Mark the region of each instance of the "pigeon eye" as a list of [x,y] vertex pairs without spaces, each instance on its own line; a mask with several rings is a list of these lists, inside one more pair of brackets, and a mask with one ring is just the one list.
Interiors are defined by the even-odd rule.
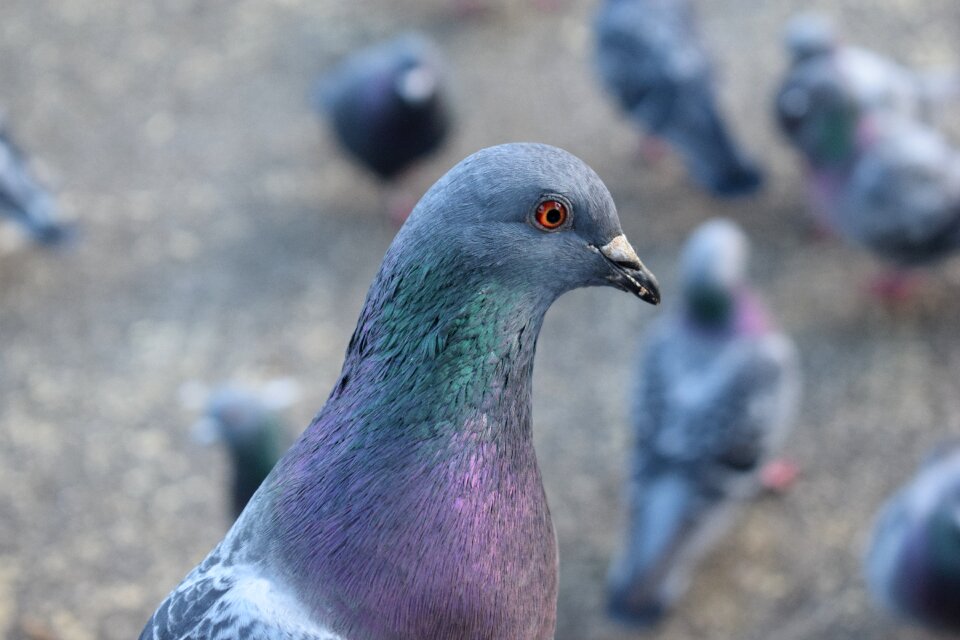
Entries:
[[568,206],[558,200],[549,199],[542,202],[537,207],[534,218],[537,226],[544,230],[551,231],[560,228],[568,220]]

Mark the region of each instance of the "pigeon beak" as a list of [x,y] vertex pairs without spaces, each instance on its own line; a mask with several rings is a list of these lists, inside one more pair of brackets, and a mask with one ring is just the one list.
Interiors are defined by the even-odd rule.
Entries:
[[641,299],[653,305],[659,304],[661,299],[659,288],[656,278],[643,264],[625,236],[620,234],[602,247],[590,246],[595,250],[605,259],[612,272],[608,278],[612,285],[620,289],[634,294]]

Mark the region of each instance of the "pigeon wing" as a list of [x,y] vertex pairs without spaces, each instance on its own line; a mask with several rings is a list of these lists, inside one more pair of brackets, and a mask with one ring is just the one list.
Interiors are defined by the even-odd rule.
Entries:
[[234,640],[240,638],[247,640],[344,640],[343,638],[321,627],[308,616],[296,598],[269,579],[261,576],[250,566],[221,564],[215,550],[208,559],[187,576],[160,606],[148,622],[139,640]]

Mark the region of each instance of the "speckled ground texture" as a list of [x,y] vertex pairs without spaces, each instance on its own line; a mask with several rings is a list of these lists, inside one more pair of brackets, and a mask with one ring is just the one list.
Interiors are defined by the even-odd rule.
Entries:
[[[804,468],[801,480],[785,497],[760,499],[703,567],[684,603],[654,639],[906,639],[926,637],[871,611],[861,582],[859,560],[871,514],[890,490],[908,477],[927,448],[960,428],[960,263],[937,268],[912,303],[884,309],[863,292],[873,261],[835,242],[814,241],[805,222],[798,166],[773,129],[768,106],[784,61],[777,41],[782,24],[799,3],[746,0],[702,3],[702,23],[721,70],[723,101],[744,141],[770,169],[769,187],[758,197],[735,203],[715,203],[691,189],[672,158],[653,167],[636,161],[636,136],[600,93],[589,66],[591,1],[561,0],[549,11],[530,1],[493,0],[486,15],[456,19],[445,0],[281,0],[4,0],[0,25],[0,103],[69,214],[82,224],[82,238],[70,252],[50,253],[19,244],[8,228],[0,237],[0,635],[31,640],[133,639],[158,602],[222,535],[228,525],[223,454],[193,445],[187,431],[195,415],[177,400],[182,382],[235,380],[255,384],[281,375],[298,378],[306,393],[289,412],[291,440],[330,391],[367,286],[393,234],[377,185],[341,157],[307,105],[312,78],[352,48],[402,29],[423,28],[440,42],[454,75],[458,126],[450,145],[411,178],[420,191],[460,158],[482,146],[521,139],[555,143],[581,156],[605,179],[618,203],[625,230],[671,299],[676,253],[686,233],[710,215],[728,215],[743,223],[756,243],[754,273],[772,307],[799,344],[807,380],[805,400],[788,452]],[[621,534],[620,490],[629,440],[625,398],[631,351],[656,311],[612,289],[567,294],[549,313],[539,346],[534,406],[537,445],[560,541],[561,585],[558,640],[621,640],[638,636],[604,618],[601,589],[608,559]],[[881,48],[912,64],[944,65],[960,59],[960,6],[951,0],[822,0],[813,4],[840,18],[852,40]]]

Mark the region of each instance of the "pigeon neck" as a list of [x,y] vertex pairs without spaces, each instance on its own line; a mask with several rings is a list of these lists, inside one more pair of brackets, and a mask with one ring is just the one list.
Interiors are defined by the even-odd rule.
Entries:
[[940,522],[935,514],[932,520],[923,526],[916,527],[906,540],[896,586],[897,598],[908,612],[933,624],[946,625],[956,628],[960,625],[960,613],[955,606],[956,600],[955,595],[960,589],[960,543],[957,539],[957,530],[948,523]]
[[730,292],[724,292],[708,290],[691,292],[687,301],[685,315],[688,322],[694,327],[700,330],[720,334],[731,334],[753,336],[764,334],[770,327],[769,318],[763,306],[753,293],[742,286]]
[[406,638],[553,638],[556,601],[557,565],[555,539],[533,447],[530,423],[531,378],[536,340],[549,300],[482,280],[465,269],[450,272],[425,263],[396,268],[389,255],[371,290],[350,344],[341,376],[321,414],[278,466],[270,491],[272,532],[279,563],[315,609],[334,621],[333,629],[347,637]]
[[[511,285],[483,279],[469,272],[452,272],[426,264],[414,264],[399,270],[384,269],[373,285],[349,345],[341,374],[329,401],[355,404],[363,397],[364,411],[394,410],[408,403],[422,405],[424,400],[437,400],[441,413],[478,409],[491,417],[506,409],[509,403],[529,405],[532,369],[537,337],[550,300],[537,293],[523,291]],[[413,425],[390,425],[391,437],[420,437]],[[517,435],[529,436],[529,421],[509,425],[521,429]],[[463,430],[467,425],[451,424],[446,427],[450,432]],[[430,416],[436,420],[437,410]]]

